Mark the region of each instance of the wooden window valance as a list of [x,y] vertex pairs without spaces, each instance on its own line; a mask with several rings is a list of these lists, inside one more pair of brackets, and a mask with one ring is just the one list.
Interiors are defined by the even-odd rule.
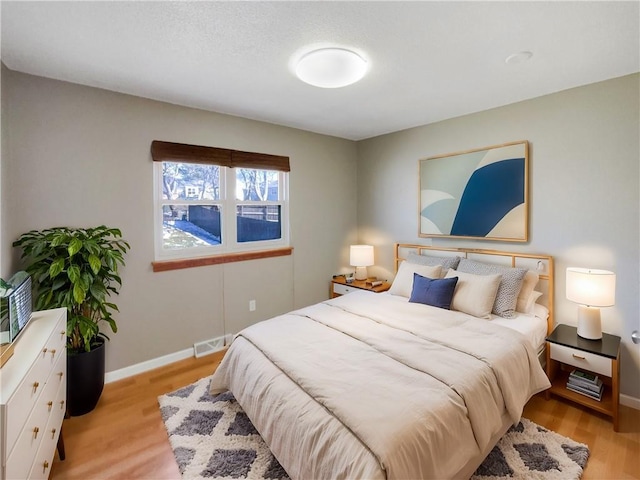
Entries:
[[231,167],[262,169],[267,170],[290,171],[289,157],[283,156],[249,152],[220,148],[176,143],[154,140],[151,145],[151,153],[153,161],[179,162],[209,164]]

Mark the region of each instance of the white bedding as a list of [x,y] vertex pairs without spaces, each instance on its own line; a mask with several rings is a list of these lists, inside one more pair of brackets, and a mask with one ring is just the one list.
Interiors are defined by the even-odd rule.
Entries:
[[514,330],[464,314],[411,303],[402,298],[362,291],[353,293],[256,324],[239,333],[211,380],[211,393],[231,390],[288,474],[293,478],[452,478],[490,448],[503,431],[506,414],[514,424],[519,420],[524,405],[532,395],[549,387],[549,383],[536,358],[534,350],[525,337]]
[[519,332],[527,338],[534,351],[539,351],[545,344],[545,339],[547,335],[548,325],[547,320],[548,310],[541,305],[537,305],[542,309],[536,309],[537,315],[521,313],[512,318],[505,318],[493,315],[490,321],[495,324],[510,328]]
[[[547,320],[549,312],[545,306],[536,303],[533,314],[528,314],[516,312],[516,316],[509,318],[505,318],[492,314],[490,320],[492,323],[512,329],[524,335],[529,341],[533,349],[537,352],[545,346],[545,341],[548,331],[548,324]],[[394,300],[400,302],[408,302],[408,298],[395,295]],[[379,295],[390,295],[386,292]]]

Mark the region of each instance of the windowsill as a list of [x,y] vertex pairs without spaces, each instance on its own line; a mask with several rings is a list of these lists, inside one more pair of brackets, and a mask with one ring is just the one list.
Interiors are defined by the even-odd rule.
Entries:
[[157,272],[181,269],[220,264],[275,257],[291,255],[294,247],[285,247],[271,250],[263,250],[243,252],[229,253],[211,256],[185,259],[156,261],[152,262],[153,271]]

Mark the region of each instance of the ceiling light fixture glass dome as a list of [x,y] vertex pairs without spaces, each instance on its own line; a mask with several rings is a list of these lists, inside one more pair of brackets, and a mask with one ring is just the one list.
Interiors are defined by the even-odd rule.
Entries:
[[299,79],[311,85],[323,88],[340,88],[354,83],[363,78],[367,71],[367,61],[358,54],[350,50],[342,48],[322,48],[310,52],[304,55],[298,62],[295,69],[295,72]]
[[505,60],[505,63],[510,64],[519,64],[524,63],[528,61],[533,57],[533,53],[529,51],[523,51],[509,55]]

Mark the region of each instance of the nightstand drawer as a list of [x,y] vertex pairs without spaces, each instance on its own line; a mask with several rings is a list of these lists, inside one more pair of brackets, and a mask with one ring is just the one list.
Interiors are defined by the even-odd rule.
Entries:
[[360,289],[351,286],[335,283],[333,283],[333,292],[338,295],[343,295],[354,292],[359,290]]
[[576,349],[552,343],[550,343],[550,355],[552,359],[567,364],[609,377],[612,377],[612,362],[610,358],[605,357],[586,352]]

